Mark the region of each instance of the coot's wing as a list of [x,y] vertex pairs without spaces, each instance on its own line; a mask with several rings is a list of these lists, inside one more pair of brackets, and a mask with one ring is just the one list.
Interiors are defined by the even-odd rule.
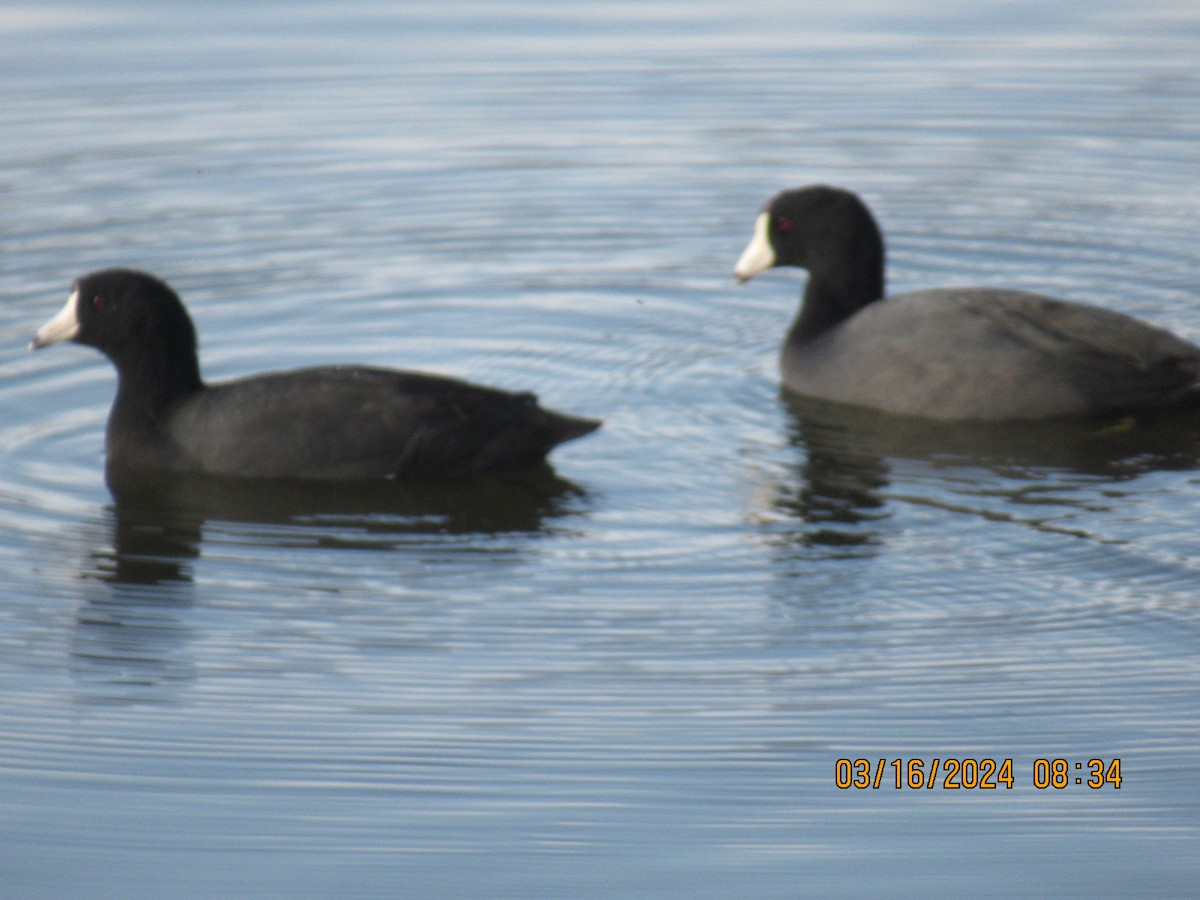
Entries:
[[167,431],[203,472],[246,476],[342,479],[455,477],[535,462],[543,458],[555,445],[593,430],[600,423],[566,416],[541,408],[532,394],[506,392],[453,379],[363,367],[325,367],[251,377],[215,385],[186,401],[172,413]]

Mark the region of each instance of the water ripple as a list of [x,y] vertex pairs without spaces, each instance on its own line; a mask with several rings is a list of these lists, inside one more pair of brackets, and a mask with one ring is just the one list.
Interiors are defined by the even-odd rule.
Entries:
[[[155,894],[166,866],[180,895],[386,893],[398,877],[429,895],[588,893],[794,893],[798,871],[813,894],[882,893],[902,882],[926,893],[1101,893],[1120,883],[1168,896],[1195,882],[1196,804],[1183,773],[1197,750],[1197,447],[1187,422],[1122,431],[1014,429],[980,435],[815,408],[780,395],[774,358],[804,281],[784,272],[737,289],[729,273],[762,201],[786,185],[828,180],[862,191],[887,232],[893,290],[978,282],[1035,290],[1125,310],[1195,338],[1197,80],[1190,7],[1161,1],[1129,14],[1081,4],[1025,10],[876,4],[869,10],[765,3],[754,15],[705,0],[697,4],[595,5],[563,10],[303,5],[273,11],[206,3],[200,24],[171,10],[13,12],[0,26],[10,87],[0,181],[6,200],[0,280],[0,684],[0,835],[7,888],[24,896]],[[186,481],[114,497],[102,483],[103,429],[115,382],[109,365],[85,347],[26,353],[30,332],[57,310],[77,274],[114,263],[150,268],[178,287],[197,321],[206,378],[337,361],[429,370],[539,393],[547,405],[605,419],[600,433],[558,451],[546,472],[434,491],[282,491]],[[836,758],[1012,755],[1021,784],[1009,793],[832,790]],[[1032,789],[1032,758],[1121,756],[1129,779],[1119,793]],[[103,65],[63,66],[83,45],[110,48]],[[1028,854],[1030,835],[1062,850],[1052,858]],[[948,872],[944,857],[996,861]]]

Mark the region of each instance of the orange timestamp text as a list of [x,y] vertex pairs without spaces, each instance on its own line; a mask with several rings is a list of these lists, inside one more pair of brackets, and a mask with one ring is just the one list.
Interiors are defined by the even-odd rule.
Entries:
[[[840,790],[893,788],[898,789],[986,790],[1013,789],[1018,782],[1012,758],[983,758],[931,757],[927,758],[865,759],[838,758],[835,764],[835,786]],[[1122,781],[1120,758],[1102,759],[1037,758],[1030,767],[1030,783],[1038,790],[1061,790],[1073,787],[1084,787],[1095,790],[1106,788],[1119,789]]]

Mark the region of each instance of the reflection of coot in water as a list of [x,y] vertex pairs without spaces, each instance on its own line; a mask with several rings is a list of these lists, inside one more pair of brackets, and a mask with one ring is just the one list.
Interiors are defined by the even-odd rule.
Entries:
[[[829,546],[871,545],[882,541],[878,523],[887,518],[889,505],[907,501],[953,508],[965,514],[995,514],[1007,506],[1013,519],[1021,519],[1016,511],[1051,496],[1063,509],[1072,506],[1071,489],[1084,483],[1115,485],[1153,471],[1200,469],[1200,414],[1189,412],[1163,413],[1134,421],[1060,420],[1015,423],[939,422],[893,415],[801,397],[783,390],[781,397],[789,417],[789,439],[800,455],[791,478],[777,486],[773,506],[801,526],[794,538],[802,543]],[[903,497],[896,496],[891,486],[901,466],[909,483]]]
[[507,392],[444,377],[361,366],[332,366],[266,374],[207,386],[200,378],[194,327],[179,298],[165,283],[149,275],[129,270],[106,270],[79,279],[63,310],[36,333],[33,349],[68,340],[94,346],[110,358],[118,371],[118,389],[106,431],[107,466],[112,470],[190,472],[244,477],[331,480],[391,479],[412,480],[457,478],[540,463],[554,446],[596,430],[600,422],[564,415],[540,407],[532,394]]
[[1200,413],[1188,411],[1164,412],[1132,419],[1074,419],[1027,422],[934,422],[815,400],[783,391],[780,395],[793,423],[794,444],[807,450],[856,459],[874,459],[887,464],[903,461],[923,461],[936,468],[973,467],[1006,474],[1054,471],[1122,480],[1155,470],[1187,470],[1200,466]]
[[[330,482],[280,479],[256,480],[168,472],[155,477],[109,478],[115,501],[117,552],[126,541],[144,541],[148,532],[163,531],[165,550],[189,528],[199,543],[204,522],[236,522],[281,527],[278,539],[290,546],[307,542],[324,546],[390,547],[410,535],[490,535],[510,533],[536,534],[550,529],[554,520],[578,510],[585,491],[555,474],[549,465],[543,464],[516,472],[424,484],[383,481]],[[257,532],[263,541],[273,540],[270,527]]]
[[203,519],[192,510],[161,507],[152,510],[135,503],[122,505],[119,498],[112,510],[113,530],[111,547],[94,554],[95,577],[115,585],[167,586],[173,583],[189,583],[192,579],[191,562],[200,555]]
[[239,523],[265,526],[255,530],[256,540],[269,545],[390,549],[420,536],[538,534],[552,530],[555,520],[585,508],[586,494],[580,487],[556,475],[547,464],[511,473],[427,484],[408,484],[390,481],[333,483],[316,481],[256,480],[174,473],[109,480],[115,498],[112,550],[99,553],[94,561],[96,578],[116,584],[159,584],[191,580],[191,561],[200,556],[206,524]]
[[362,550],[386,556],[382,566],[398,583],[422,576],[439,565],[463,561],[489,579],[502,579],[509,566],[537,553],[538,538],[587,508],[585,493],[543,464],[503,475],[480,476],[447,483],[411,485],[394,482],[328,482],[236,479],[175,473],[109,482],[114,494],[111,544],[93,551],[85,572],[87,602],[79,610],[73,642],[74,669],[87,696],[104,702],[135,701],[145,696],[160,697],[165,683],[183,684],[195,678],[189,645],[197,627],[181,611],[212,599],[200,572],[204,556],[213,556],[209,577],[228,578],[231,555],[242,566],[259,557],[304,569],[313,564],[330,567],[330,583],[356,578]]
[[886,461],[870,450],[837,440],[837,432],[829,432],[821,420],[804,418],[803,410],[792,403],[792,396],[785,394],[783,399],[789,411],[789,440],[802,454],[802,462],[796,463],[795,478],[777,486],[773,506],[801,527],[796,537],[804,546],[821,546],[837,552],[838,548],[853,553],[853,548],[874,545],[879,540],[871,525],[887,516],[884,492],[888,484],[889,469]]
[[782,349],[781,366],[784,385],[799,395],[898,414],[944,420],[1024,420],[1132,414],[1181,407],[1200,408],[1200,348],[1166,331],[1117,312],[1017,291],[981,288],[923,290],[884,299],[884,243],[878,227],[861,199],[847,191],[819,185],[781,193],[768,203],[756,221],[754,236],[736,265],[735,276],[743,282],[773,266],[798,266],[809,270],[802,306]]

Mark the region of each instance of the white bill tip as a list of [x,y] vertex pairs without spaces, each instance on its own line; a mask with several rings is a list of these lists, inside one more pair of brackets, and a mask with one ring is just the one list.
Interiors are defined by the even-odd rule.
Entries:
[[79,322],[77,312],[77,305],[79,296],[78,287],[71,294],[60,312],[38,329],[30,345],[30,350],[37,350],[63,341],[72,340],[79,332]]
[[763,211],[756,219],[753,236],[738,260],[734,272],[736,278],[739,284],[749,280],[775,264],[775,252],[770,242],[769,231],[770,215]]

